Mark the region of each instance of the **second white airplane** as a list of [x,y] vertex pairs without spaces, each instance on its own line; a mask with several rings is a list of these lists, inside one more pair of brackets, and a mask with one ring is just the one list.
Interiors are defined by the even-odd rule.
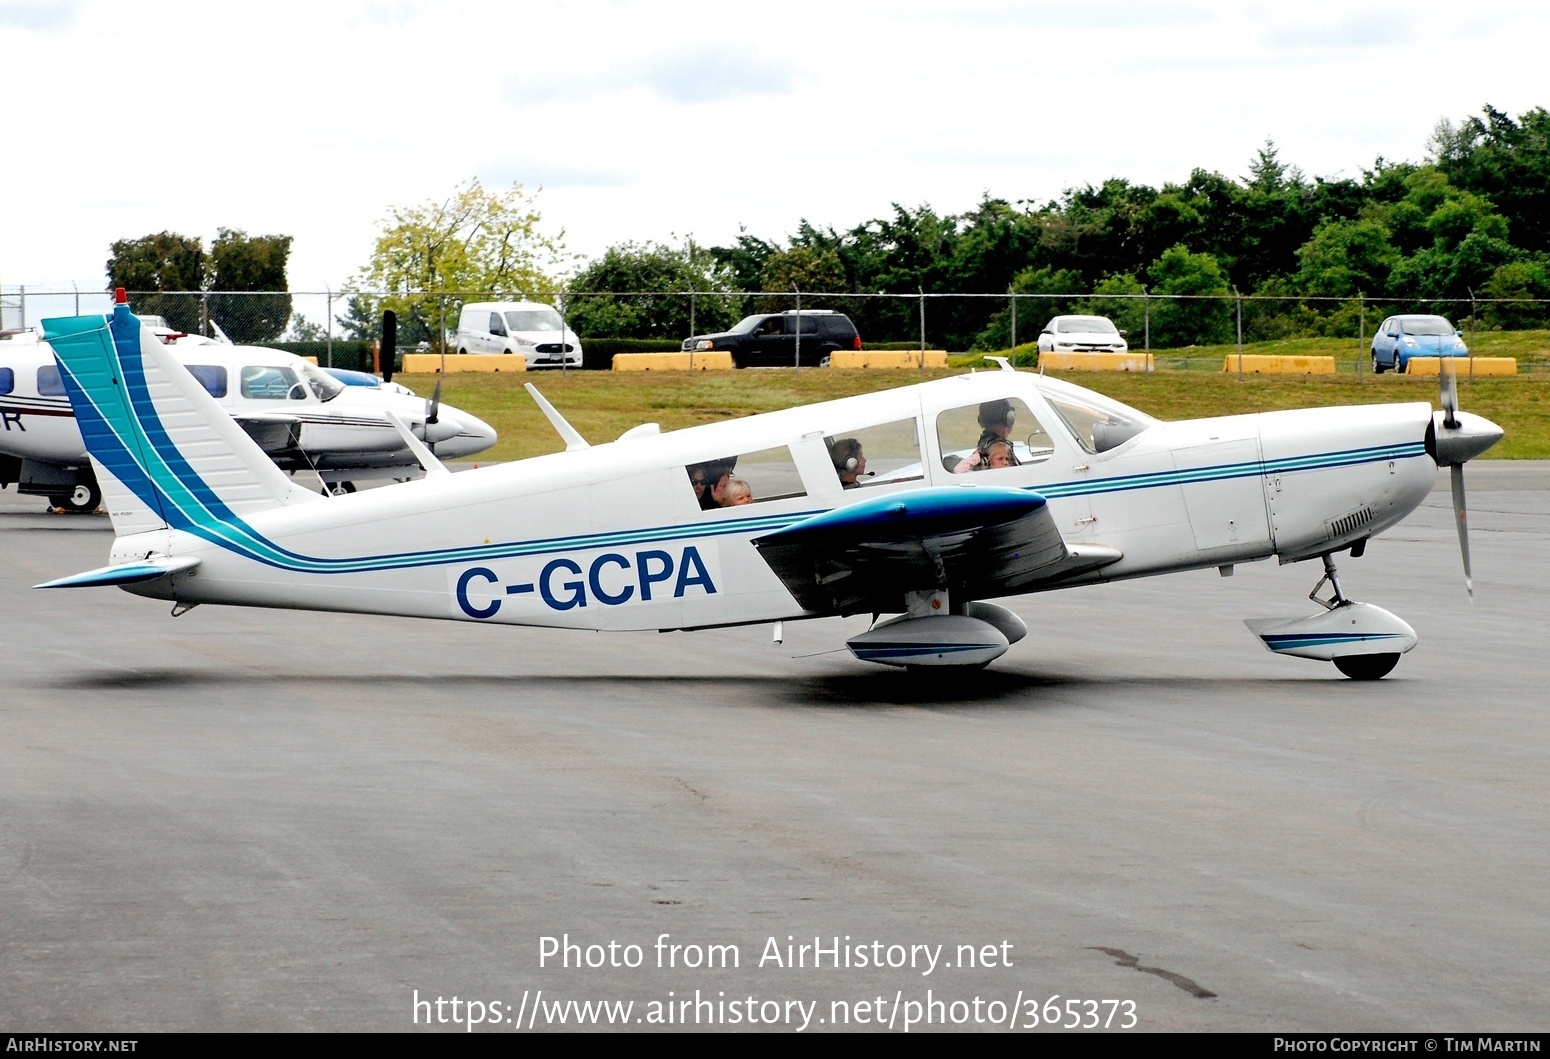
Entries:
[[[340,378],[291,353],[259,347],[232,345],[147,327],[280,468],[289,472],[313,471],[332,492],[354,492],[356,481],[373,478],[414,478],[423,473],[386,413],[395,414],[442,459],[462,459],[489,449],[497,441],[494,429],[474,415],[439,402],[439,396],[423,399],[406,388],[368,378],[373,385],[346,385]],[[102,495],[50,345],[30,332],[0,342],[0,486],[16,482],[21,493],[45,496],[57,507],[84,512],[96,509]]]

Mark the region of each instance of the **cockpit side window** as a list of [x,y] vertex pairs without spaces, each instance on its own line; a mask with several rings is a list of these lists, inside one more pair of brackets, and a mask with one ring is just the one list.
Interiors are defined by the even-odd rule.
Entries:
[[0,367],[0,395],[9,394],[14,391],[14,369],[7,367]]
[[790,449],[780,446],[688,465],[685,469],[700,508],[706,511],[803,496],[806,492]]
[[868,487],[922,479],[923,471],[917,419],[910,418],[836,432],[825,439],[835,472],[842,487],[846,489]]
[[937,433],[944,469],[954,473],[999,469],[1045,461],[1053,454],[1054,446],[1048,431],[1022,399],[1013,398],[992,400],[945,410],[937,416]]
[[188,364],[187,369],[211,396],[217,398],[223,398],[227,396],[228,390],[228,380],[227,369],[220,365],[200,365]]
[[293,371],[287,367],[260,365],[249,365],[241,369],[240,393],[244,398],[257,399],[287,399],[296,391],[297,398],[305,398],[306,392],[300,385]]

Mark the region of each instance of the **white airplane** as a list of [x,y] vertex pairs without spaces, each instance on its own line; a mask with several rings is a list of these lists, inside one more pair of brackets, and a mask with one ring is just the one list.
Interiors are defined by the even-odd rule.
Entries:
[[[496,442],[495,431],[475,416],[439,402],[440,386],[430,401],[416,396],[409,389],[355,373],[335,375],[289,353],[179,334],[163,326],[147,326],[278,466],[290,472],[313,470],[332,492],[353,492],[358,479],[418,476],[418,463],[385,414],[390,411],[404,418],[416,435],[444,458],[461,458],[486,450]],[[16,482],[20,493],[47,496],[56,507],[88,512],[96,509],[102,496],[50,346],[31,332],[0,342],[0,486]]]
[[1258,560],[1320,560],[1332,594],[1310,618],[1249,623],[1270,651],[1332,661],[1353,679],[1379,679],[1417,642],[1414,630],[1392,613],[1346,598],[1335,575],[1335,553],[1362,554],[1371,539],[1412,512],[1433,487],[1438,465],[1453,468],[1458,527],[1469,579],[1461,465],[1501,438],[1502,430],[1480,417],[1419,403],[1268,413],[1166,423],[1071,384],[1007,368],[665,433],[646,423],[611,443],[591,446],[533,391],[568,446],[565,452],[449,475],[401,421],[398,431],[429,472],[423,480],[327,498],[293,486],[170,353],[121,306],[113,315],[45,321],[117,532],[107,566],[37,587],[112,585],[174,604],[174,616],[203,603],[415,616],[483,623],[603,630],[679,630],[774,622],[834,615],[873,614],[871,629],[847,641],[856,658],[899,666],[984,666],[1027,632],[1021,619],[991,598]]

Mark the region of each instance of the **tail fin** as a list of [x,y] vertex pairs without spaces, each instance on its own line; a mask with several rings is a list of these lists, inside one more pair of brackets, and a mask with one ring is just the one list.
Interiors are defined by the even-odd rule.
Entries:
[[52,346],[84,440],[95,467],[116,534],[123,535],[162,528],[189,529],[239,521],[249,513],[321,497],[292,483],[190,374],[130,312],[121,291],[113,315],[44,319],[44,337]]

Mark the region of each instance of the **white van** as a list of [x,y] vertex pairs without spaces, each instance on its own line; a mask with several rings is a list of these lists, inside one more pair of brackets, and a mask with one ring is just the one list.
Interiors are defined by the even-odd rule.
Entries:
[[564,325],[559,313],[550,305],[533,302],[504,302],[472,303],[463,306],[454,340],[458,354],[523,354],[529,368],[567,365],[581,367],[583,353],[578,337]]

